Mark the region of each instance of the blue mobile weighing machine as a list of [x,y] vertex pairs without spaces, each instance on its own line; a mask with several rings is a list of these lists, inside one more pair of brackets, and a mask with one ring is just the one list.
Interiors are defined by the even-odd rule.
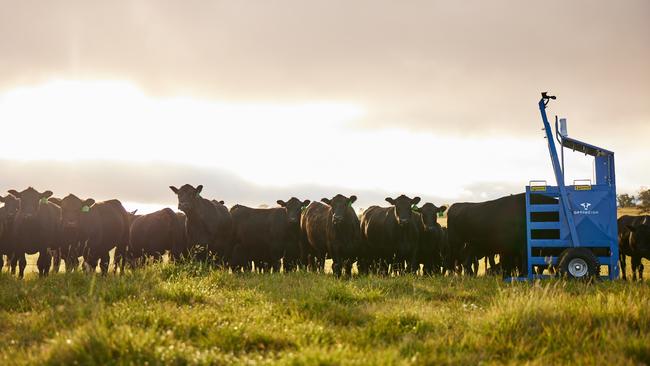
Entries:
[[[601,276],[601,266],[608,266],[607,276],[610,280],[619,276],[618,260],[617,215],[614,152],[568,137],[564,119],[558,131],[558,118],[555,119],[555,136],[546,115],[546,105],[557,97],[542,93],[539,106],[548,147],[557,185],[551,186],[542,181],[531,181],[526,191],[527,250],[526,277],[517,278],[523,280],[545,277],[535,273],[535,269],[551,265],[564,277],[584,279]],[[595,169],[595,182],[588,181],[565,186],[564,153],[565,148],[594,157]],[[556,138],[561,150],[561,160],[556,149]]]

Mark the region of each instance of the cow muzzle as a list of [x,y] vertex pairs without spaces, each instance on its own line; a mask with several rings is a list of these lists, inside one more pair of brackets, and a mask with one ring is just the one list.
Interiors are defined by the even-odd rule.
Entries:
[[332,223],[335,225],[337,225],[343,222],[343,218],[344,217],[335,215],[332,219]]

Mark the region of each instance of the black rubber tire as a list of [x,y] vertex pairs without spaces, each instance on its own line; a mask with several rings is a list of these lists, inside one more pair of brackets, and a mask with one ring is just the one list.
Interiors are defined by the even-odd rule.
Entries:
[[[597,257],[591,250],[584,248],[568,248],[560,255],[558,263],[558,270],[560,275],[565,278],[572,279],[585,280],[590,281],[599,278],[600,274],[600,264]],[[569,264],[575,259],[581,259],[586,264],[587,269],[584,275],[580,276],[575,276],[569,269]]]

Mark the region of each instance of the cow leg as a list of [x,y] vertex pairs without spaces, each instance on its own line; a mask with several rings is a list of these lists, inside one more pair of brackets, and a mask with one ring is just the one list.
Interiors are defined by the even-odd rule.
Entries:
[[280,273],[281,265],[281,261],[279,260],[275,260],[277,261],[273,261],[272,265],[272,269],[274,273]]
[[389,274],[389,262],[386,260],[380,260],[378,264],[378,274],[384,276],[388,276]]
[[24,272],[27,264],[26,257],[25,253],[20,253],[17,260],[18,260],[19,271],[18,276],[20,279],[24,278]]
[[245,262],[243,258],[243,254],[240,246],[236,245],[233,249],[232,255],[230,261],[230,267],[233,272],[234,273],[243,271],[250,271],[249,263]]
[[66,273],[67,272],[69,273],[77,270],[79,266],[79,260],[77,256],[73,254],[70,255],[69,254],[65,260]]
[[37,266],[39,271],[39,275],[40,277],[44,277],[48,274],[51,264],[51,256],[49,250],[45,249],[45,250],[40,251],[39,256],[37,262]]
[[127,249],[128,251],[127,245],[121,244],[116,247],[114,255],[114,266],[113,271],[115,275],[118,271],[118,267],[120,271],[121,274],[124,271],[125,263],[127,259]]
[[55,273],[58,273],[60,269],[61,259],[61,249],[59,248],[52,251],[53,265],[52,271]]
[[332,266],[332,270],[334,274],[337,278],[341,276],[342,272],[342,266],[340,258],[337,256],[331,259],[333,260]]
[[0,254],[0,272],[1,274],[3,267],[4,269],[4,255]]
[[407,271],[412,274],[418,274],[418,273],[420,269],[420,265],[418,257],[418,252],[417,250],[413,250],[411,254],[409,259],[409,263],[407,263],[408,267],[407,266]]
[[619,262],[621,271],[621,275],[623,280],[627,280],[626,275],[626,267],[627,263],[626,262],[626,258],[625,254],[621,253],[619,253]]
[[106,275],[108,272],[110,261],[110,256],[109,252],[106,252],[102,254],[100,258],[101,262],[100,263],[100,267],[102,275]]
[[639,261],[639,267],[638,265],[639,271],[639,280],[642,281],[643,281],[643,276],[644,266],[641,261],[641,258]]
[[368,275],[369,271],[369,264],[367,260],[362,258],[359,258],[358,262],[357,260],[357,268],[360,276],[361,275]]
[[96,270],[97,265],[99,260],[99,258],[94,255],[89,255],[84,257],[84,264],[83,262],[84,270],[88,273],[94,273]]
[[345,259],[343,263],[343,270],[344,276],[352,277],[352,272],[353,260],[349,259]]
[[462,266],[466,275],[471,276],[476,276],[476,274],[473,270],[473,266],[475,258],[472,254],[466,258],[466,259]]
[[641,257],[636,256],[632,256],[632,280],[635,281],[637,280],[637,276],[636,275],[638,266],[640,265],[641,261]]
[[11,275],[15,275],[16,273],[16,268],[18,264],[18,259],[19,257],[17,253],[13,252],[10,257],[10,269]]

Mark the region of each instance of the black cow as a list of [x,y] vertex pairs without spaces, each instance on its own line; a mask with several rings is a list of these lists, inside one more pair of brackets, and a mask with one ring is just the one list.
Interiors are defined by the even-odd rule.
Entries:
[[404,195],[400,195],[397,199],[386,198],[387,202],[392,203],[391,207],[370,206],[361,216],[361,241],[362,245],[358,265],[360,273],[367,273],[371,266],[377,266],[377,271],[382,274],[388,274],[388,265],[392,263],[393,271],[401,271],[404,261],[408,262],[407,271],[414,272],[419,269],[418,257],[419,241],[419,229],[418,222],[414,218],[412,207],[418,204],[421,198],[417,197],[412,199]]
[[333,260],[332,269],[337,278],[343,274],[351,275],[352,264],[356,260],[361,235],[360,230],[360,222],[352,206],[358,197],[353,195],[348,197],[338,194],[331,199],[324,198],[320,200],[325,203],[313,202],[305,209],[301,219],[301,229],[302,233],[301,248],[303,261],[307,262],[309,255],[318,260],[318,265],[322,270],[327,255]]
[[[128,243],[118,243],[115,249],[114,256],[114,273],[117,273],[119,267],[121,273],[123,273],[127,258]],[[130,234],[130,228],[136,219],[142,216],[141,214],[137,214],[138,209],[132,210],[134,211],[127,212],[127,218]]]
[[[234,246],[232,258],[232,264],[233,270],[250,269],[250,263],[254,262],[257,269],[263,269],[268,272],[271,268],[276,272],[280,271],[281,260],[287,252],[293,254],[297,252],[299,247],[300,223],[301,210],[311,202],[307,200],[303,201],[293,197],[287,202],[280,200],[276,201],[281,207],[273,208],[252,208],[236,204],[230,211],[233,219],[233,236]],[[285,260],[285,271],[293,270],[293,263]]]
[[161,260],[166,251],[169,251],[172,260],[177,260],[188,254],[185,242],[185,232],[184,221],[182,224],[174,211],[168,208],[163,209],[146,215],[141,215],[134,220],[130,229],[130,236],[129,245],[127,251],[127,257],[132,266],[143,264],[147,257],[151,257],[155,260]]
[[[94,272],[99,264],[102,274],[106,274],[109,268],[110,256],[109,252],[114,248],[127,247],[129,239],[129,214],[119,201],[114,199],[96,203],[94,199],[83,200],[72,194],[69,195],[60,200],[52,200],[61,207],[60,221],[63,235],[61,253],[66,265],[66,271],[74,271],[79,265],[79,257],[83,256],[84,270]],[[117,263],[120,258],[116,258]]]
[[222,265],[227,265],[232,253],[232,218],[230,212],[223,204],[211,201],[200,196],[203,186],[199,184],[196,188],[186,183],[180,189],[170,185],[170,189],[178,196],[178,209],[186,214],[186,231],[189,249],[200,261],[215,260]]
[[19,208],[19,200],[10,194],[4,197],[0,195],[0,202],[4,204],[0,209],[0,273],[4,266],[4,258],[5,254],[8,258],[11,254],[10,249],[10,239],[14,221],[17,212]]
[[15,217],[10,239],[11,265],[12,274],[15,273],[16,265],[19,264],[19,277],[23,278],[26,265],[26,254],[34,254],[39,253],[37,264],[40,276],[47,276],[51,266],[51,258],[50,249],[59,248],[60,232],[59,218],[61,213],[60,207],[48,201],[48,197],[52,196],[52,191],[39,192],[30,187],[20,192],[12,189],[8,192],[19,200],[19,208]]
[[420,237],[418,254],[419,258],[419,263],[423,265],[423,274],[427,275],[440,274],[442,265],[442,249],[441,245],[442,233],[442,228],[437,221],[438,214],[446,210],[446,206],[437,207],[432,203],[426,203],[420,207],[413,207],[417,213],[416,217],[419,222],[420,233]]
[[[489,201],[477,203],[454,203],[447,212],[449,251],[450,258],[447,258],[447,262],[456,268],[461,263],[467,274],[474,275],[473,265],[477,265],[479,259],[486,256],[499,255],[502,274],[505,278],[518,269],[522,275],[525,274],[526,234],[526,219],[525,194],[521,193]],[[541,195],[535,195],[533,199],[542,204],[552,204],[557,203],[557,199]]]
[[636,274],[638,270],[640,280],[642,280],[644,267],[642,263],[642,258],[650,259],[650,216],[634,216],[624,215],[618,219],[619,243],[619,258],[622,278],[626,280],[626,256],[630,256],[632,260],[632,279],[636,281]]

